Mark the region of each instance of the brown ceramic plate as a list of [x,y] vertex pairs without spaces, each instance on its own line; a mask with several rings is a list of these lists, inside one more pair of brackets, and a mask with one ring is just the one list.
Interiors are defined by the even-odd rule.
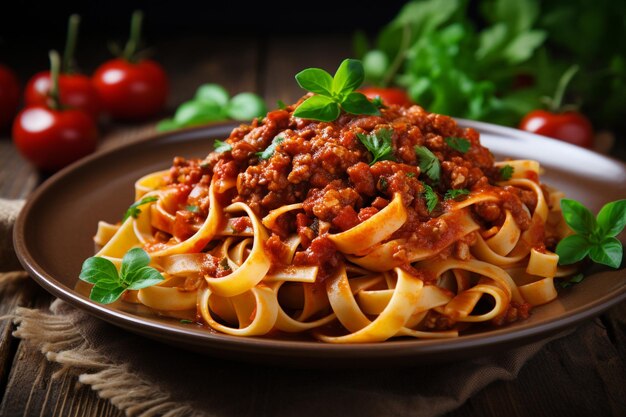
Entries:
[[[144,174],[169,167],[174,156],[202,157],[210,151],[213,138],[226,138],[234,125],[218,125],[159,135],[144,141],[92,156],[63,170],[49,179],[33,193],[17,220],[14,233],[15,247],[23,265],[40,285],[54,295],[95,316],[127,330],[185,348],[231,358],[276,363],[315,365],[350,365],[363,366],[396,363],[419,363],[457,359],[493,353],[549,336],[595,315],[626,298],[626,270],[601,272],[589,277],[580,284],[561,292],[559,298],[550,304],[534,309],[530,319],[504,328],[493,329],[448,340],[391,340],[383,343],[352,345],[330,345],[308,340],[279,340],[267,338],[240,338],[207,331],[196,326],[182,324],[176,320],[132,313],[122,307],[96,304],[75,289],[83,260],[93,254],[92,240],[98,220],[117,221],[133,199],[133,182]],[[538,159],[546,171],[543,181],[565,191],[569,197],[582,201],[596,211],[606,202],[626,197],[626,166],[619,162],[565,143],[536,136],[512,129],[476,122],[460,121],[461,125],[474,127],[481,132],[483,143],[499,157]]]

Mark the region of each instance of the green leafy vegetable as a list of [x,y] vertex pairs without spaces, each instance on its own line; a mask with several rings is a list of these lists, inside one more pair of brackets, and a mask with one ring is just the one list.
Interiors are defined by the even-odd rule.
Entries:
[[241,93],[231,98],[227,91],[221,86],[217,84],[202,84],[196,91],[194,98],[180,105],[171,119],[164,119],[157,124],[157,130],[162,132],[230,119],[245,121],[264,116],[267,111],[264,101],[258,96],[252,93]]
[[219,140],[216,139],[214,142],[214,151],[218,153],[222,153],[231,151],[232,150],[232,146],[226,142]]
[[279,99],[278,101],[277,99],[277,107],[282,110],[285,110],[287,107],[286,103],[283,101]]
[[421,171],[430,178],[433,182],[438,182],[440,177],[440,164],[439,160],[428,148],[421,146],[416,146],[415,151],[419,159],[419,166]]
[[470,194],[470,191],[466,189],[449,189],[451,190],[447,190],[444,196],[444,199],[447,200],[451,199],[455,199],[463,195],[467,195]]
[[512,176],[514,172],[514,167],[508,164],[500,168],[499,172],[500,178],[504,181],[505,181],[509,180]]
[[577,233],[560,240],[555,252],[559,255],[559,263],[565,265],[577,262],[588,256],[594,262],[616,268],[621,264],[623,253],[621,242],[615,237],[622,231],[626,224],[626,200],[619,200],[606,204],[600,211],[596,219],[586,207],[574,200],[562,199],[561,206],[563,217],[572,230]]
[[187,205],[185,209],[190,212],[197,213],[199,212],[199,207],[195,205]]
[[445,142],[452,148],[462,153],[466,153],[469,150],[471,146],[471,142],[468,140],[464,138],[456,137],[446,137]]
[[269,159],[273,155],[275,151],[277,146],[284,141],[284,138],[280,136],[276,136],[272,141],[272,142],[265,150],[261,152],[257,152],[256,154],[261,160],[265,160]]
[[334,77],[324,70],[317,68],[309,68],[297,73],[295,77],[299,87],[316,94],[303,101],[294,112],[294,116],[303,118],[328,122],[335,120],[339,116],[342,109],[348,113],[374,115],[380,114],[376,105],[370,101],[361,93],[355,91],[364,81],[364,71],[362,61],[351,59],[345,59],[335,73]]
[[427,184],[423,184],[424,190],[423,194],[426,201],[428,212],[431,213],[436,207],[439,201],[439,199],[432,187]]
[[117,300],[126,289],[136,290],[157,284],[164,279],[162,275],[156,269],[149,266],[150,258],[148,254],[141,248],[135,248],[130,250],[124,255],[119,273],[114,265],[110,260],[100,257],[90,257],[84,261],[79,278],[84,281],[93,284],[89,298],[103,304],[108,304]]
[[564,289],[570,287],[583,281],[584,277],[583,273],[578,273],[567,280],[559,282],[559,287]]
[[357,133],[357,136],[361,143],[372,153],[373,159],[370,163],[370,165],[382,160],[394,160],[392,145],[392,139],[393,130],[384,128],[370,134],[365,134]]
[[140,206],[157,201],[159,197],[153,196],[149,196],[133,203],[127,210],[124,215],[122,219],[122,224],[130,217],[136,218],[141,213]]

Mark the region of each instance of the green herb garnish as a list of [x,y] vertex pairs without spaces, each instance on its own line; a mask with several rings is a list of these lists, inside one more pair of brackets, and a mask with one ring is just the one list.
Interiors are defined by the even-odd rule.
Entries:
[[272,141],[272,142],[264,151],[260,152],[256,152],[256,155],[262,160],[267,160],[267,159],[271,158],[275,151],[277,146],[284,141],[284,138],[280,136],[276,136]]
[[514,172],[514,167],[508,164],[500,168],[499,173],[501,179],[505,181],[509,180],[512,176]]
[[415,178],[416,176],[417,175],[413,172],[410,172],[405,175],[410,178]]
[[392,145],[392,139],[391,139],[393,132],[391,129],[384,128],[370,134],[364,134],[358,133],[356,134],[361,143],[370,151],[374,159],[369,163],[372,165],[378,161],[385,160],[394,160]]
[[559,282],[559,287],[564,289],[572,286],[579,283],[584,279],[584,275],[582,273],[578,273],[569,279],[568,280]]
[[232,146],[226,142],[216,139],[214,142],[214,151],[218,153],[222,153],[232,151]]
[[596,263],[603,264],[616,269],[620,266],[623,254],[621,242],[615,237],[624,229],[626,222],[626,199],[616,201],[606,204],[600,211],[596,218],[585,206],[574,200],[562,199],[561,206],[563,217],[568,225],[576,234],[565,237],[557,245],[556,252],[559,257],[559,263],[563,265],[571,264],[580,261],[588,256]]
[[382,192],[386,191],[388,187],[388,182],[386,178],[382,177],[381,177],[379,181],[379,187]]
[[308,68],[296,74],[295,78],[300,87],[315,94],[300,104],[292,114],[296,117],[328,122],[333,121],[339,117],[341,110],[354,114],[379,115],[380,113],[376,105],[361,93],[355,91],[364,81],[364,70],[361,61],[352,59],[346,59],[341,63],[334,76],[319,68]]
[[182,324],[190,324],[194,322],[191,320],[185,319],[181,319],[180,322]]
[[419,158],[419,165],[421,172],[428,176],[431,180],[436,182],[439,181],[440,175],[440,163],[438,159],[428,148],[421,146],[416,146],[415,151]]
[[444,198],[445,200],[454,199],[455,199],[463,195],[467,195],[470,194],[470,191],[466,189],[451,189],[445,192]]
[[426,200],[427,208],[429,213],[431,213],[436,207],[439,201],[439,199],[432,187],[427,184],[423,183],[424,190],[423,195]]
[[137,218],[141,211],[138,207],[146,204],[157,201],[159,197],[153,196],[149,196],[137,201],[130,206],[125,213],[123,217],[122,222],[123,223],[130,217]]
[[469,150],[471,146],[471,142],[468,140],[464,138],[456,137],[446,137],[445,142],[452,148],[462,153],[466,153]]
[[157,284],[165,278],[155,268],[149,267],[150,259],[149,255],[141,248],[135,248],[128,251],[123,257],[120,273],[111,261],[102,257],[90,257],[84,261],[79,278],[83,281],[94,284],[90,294],[90,299],[103,304],[108,304],[117,300],[125,290],[136,290]]
[[197,213],[199,212],[199,207],[195,205],[187,205],[185,209],[190,212]]
[[231,270],[231,268],[226,257],[225,257],[220,260],[219,265],[223,271],[224,270],[227,271],[227,270]]

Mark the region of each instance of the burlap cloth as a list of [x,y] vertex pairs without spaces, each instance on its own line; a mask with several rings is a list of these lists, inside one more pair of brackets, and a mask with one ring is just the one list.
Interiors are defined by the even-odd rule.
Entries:
[[[430,366],[382,369],[352,369],[330,370],[292,369],[227,361],[160,344],[122,330],[93,317],[57,299],[47,311],[19,307],[11,317],[16,325],[15,336],[37,345],[48,360],[59,364],[57,373],[73,372],[81,383],[89,386],[130,416],[189,416],[193,415],[222,416],[360,416],[437,416],[457,408],[473,395],[494,381],[514,379],[524,364],[550,340],[545,340],[511,350],[496,356]],[[11,226],[22,203],[0,199],[0,271],[14,268],[16,260],[10,246]],[[22,273],[0,273],[5,282],[26,275]]]

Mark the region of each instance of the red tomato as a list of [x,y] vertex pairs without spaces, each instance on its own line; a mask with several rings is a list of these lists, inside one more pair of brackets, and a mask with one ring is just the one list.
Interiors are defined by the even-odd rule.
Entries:
[[11,69],[1,64],[0,65],[0,129],[8,125],[12,118],[15,114],[19,103],[20,93],[19,83],[17,77]]
[[145,119],[155,115],[163,108],[168,94],[168,82],[166,74],[159,64],[151,60],[144,60],[134,63],[118,58],[106,62],[97,69],[93,76],[93,81],[101,99],[104,108],[109,114],[118,119],[135,120]]
[[[96,118],[100,110],[100,106],[98,94],[89,77],[81,74],[59,74],[59,88],[61,105],[82,110]],[[25,91],[25,102],[27,106],[47,106],[48,102],[48,94],[51,86],[50,71],[41,71],[31,78],[27,84]]]
[[13,141],[21,153],[36,166],[45,171],[55,171],[84,156],[94,151],[96,147],[97,137],[97,130],[95,122],[92,117],[85,112],[77,109],[55,110],[42,106],[33,106],[22,110],[14,120],[13,129]]
[[408,95],[404,90],[397,88],[387,88],[368,87],[358,90],[362,93],[367,97],[372,100],[379,96],[383,103],[383,104],[390,105],[394,105],[409,106],[414,104]]
[[592,147],[594,138],[592,125],[588,119],[580,113],[572,111],[568,111],[560,113],[554,113],[544,110],[534,110],[526,115],[521,122],[519,128],[534,133],[558,139],[580,146],[588,148]]

